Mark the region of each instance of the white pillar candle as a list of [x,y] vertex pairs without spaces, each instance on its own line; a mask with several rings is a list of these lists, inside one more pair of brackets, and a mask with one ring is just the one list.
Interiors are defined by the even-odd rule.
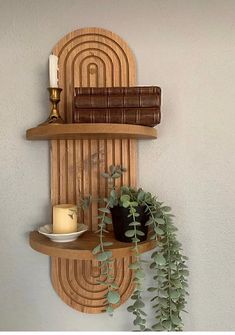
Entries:
[[57,74],[58,68],[58,57],[54,55],[50,55],[49,58],[49,83],[50,87],[54,87],[57,88],[58,86],[58,78]]
[[65,233],[69,233],[76,232],[78,228],[77,223],[77,208],[75,205],[71,204],[61,204],[53,206],[53,233],[61,234]]

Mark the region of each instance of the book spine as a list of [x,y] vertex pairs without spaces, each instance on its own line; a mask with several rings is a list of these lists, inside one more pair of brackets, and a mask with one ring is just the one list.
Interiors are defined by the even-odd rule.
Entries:
[[139,94],[161,94],[161,88],[156,86],[139,86],[135,87],[102,87],[98,88],[94,87],[76,87],[74,88],[75,94],[75,96],[80,95],[112,95],[116,94],[120,95]]
[[160,95],[156,94],[149,94],[127,95],[89,95],[81,94],[81,95],[74,97],[74,106],[77,108],[135,108],[143,108],[160,107],[161,102],[160,99]]
[[73,113],[73,123],[111,123],[128,124],[132,124],[148,126],[152,127],[160,123],[161,119],[161,114],[159,108],[107,108],[103,109],[75,109]]

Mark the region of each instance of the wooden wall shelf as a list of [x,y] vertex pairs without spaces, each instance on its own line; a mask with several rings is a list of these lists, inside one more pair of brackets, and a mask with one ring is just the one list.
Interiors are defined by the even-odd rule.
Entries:
[[121,138],[144,139],[157,139],[157,132],[155,128],[143,126],[136,125],[122,124],[104,124],[99,124],[52,124],[40,126],[33,128],[27,130],[26,135],[27,140],[52,140],[56,139],[60,140],[73,139],[104,139]]
[[[66,243],[58,243],[50,241],[49,239],[36,231],[30,232],[30,244],[33,249],[44,254],[51,256],[64,258],[68,259],[85,260],[95,260],[95,258],[91,252],[98,243],[98,235],[93,232],[87,232],[80,237],[76,240],[72,242]],[[113,242],[113,246],[109,247],[112,252],[114,258],[129,257],[133,255],[131,248],[134,246],[130,243],[126,243],[120,242],[114,239],[112,231],[105,236],[105,241]],[[156,245],[156,241],[148,240],[139,244],[139,251],[143,253],[153,249]]]
[[[51,205],[66,203],[79,204],[79,200],[91,194],[94,198],[107,196],[108,190],[106,183],[101,173],[107,171],[110,165],[123,165],[128,171],[119,179],[115,181],[117,189],[122,185],[136,186],[137,172],[137,139],[156,139],[157,133],[156,128],[125,124],[72,124],[72,111],[74,87],[125,87],[136,86],[136,67],[135,58],[129,46],[118,36],[112,32],[99,28],[84,28],[69,33],[56,44],[52,51],[59,58],[59,87],[62,88],[59,110],[65,124],[40,126],[27,130],[26,136],[27,140],[50,140],[51,182]],[[33,249],[51,257],[51,279],[53,287],[64,302],[74,309],[87,313],[100,313],[104,311],[106,302],[104,296],[107,292],[107,287],[98,285],[97,280],[103,278],[99,267],[99,263],[93,256],[91,251],[98,241],[98,236],[93,233],[97,230],[98,221],[97,216],[97,204],[94,201],[87,212],[78,211],[78,222],[84,222],[90,230],[73,242],[62,244],[52,242],[37,232],[30,232],[30,244]],[[133,280],[134,275],[129,266],[133,261],[130,244],[115,241],[112,249],[113,253],[113,260],[112,269],[114,276],[114,282],[118,285],[121,298],[120,303],[115,308],[124,303],[131,295],[135,288]],[[140,251],[144,252],[153,249],[155,245],[155,241],[147,241],[140,244]],[[111,232],[106,238],[114,241]]]

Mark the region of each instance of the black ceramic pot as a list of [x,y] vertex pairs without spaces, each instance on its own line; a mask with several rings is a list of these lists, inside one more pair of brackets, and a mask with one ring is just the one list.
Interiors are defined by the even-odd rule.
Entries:
[[[133,228],[134,227],[128,225],[133,221],[132,217],[128,217],[129,213],[129,209],[120,206],[116,206],[112,208],[111,209],[112,219],[114,231],[114,235],[117,240],[123,242],[128,242],[128,243],[132,242],[132,238],[130,237],[126,237],[124,233],[128,230],[132,230]],[[141,242],[147,240],[148,226],[145,226],[145,223],[148,221],[149,217],[145,212],[145,207],[141,206],[137,206],[139,207],[136,207],[136,211],[141,215],[136,218],[136,221],[140,222],[142,226],[138,226],[138,230],[142,231],[145,235],[143,236],[138,236]]]

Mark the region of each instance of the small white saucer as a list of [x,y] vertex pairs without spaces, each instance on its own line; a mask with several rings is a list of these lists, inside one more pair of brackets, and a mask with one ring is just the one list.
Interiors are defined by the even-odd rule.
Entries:
[[88,226],[84,224],[78,224],[78,230],[77,232],[62,234],[53,234],[53,228],[52,224],[46,224],[48,225],[41,226],[38,230],[38,232],[46,236],[54,242],[64,243],[66,242],[70,242],[75,240],[81,235],[88,230]]

